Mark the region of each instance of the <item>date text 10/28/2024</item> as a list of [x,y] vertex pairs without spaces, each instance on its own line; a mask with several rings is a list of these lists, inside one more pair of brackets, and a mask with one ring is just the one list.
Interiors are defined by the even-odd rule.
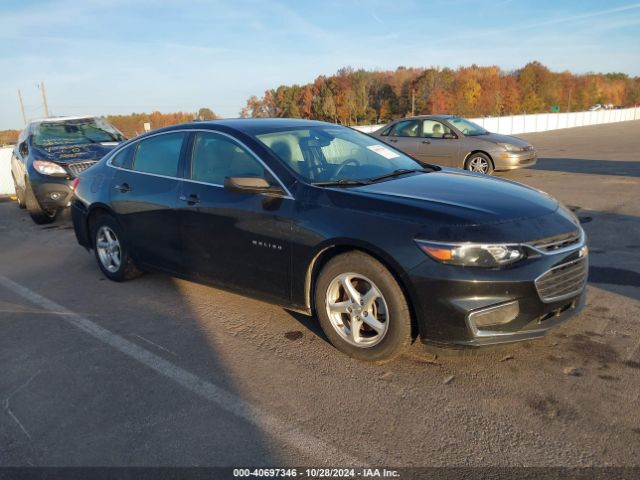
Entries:
[[359,469],[349,468],[305,468],[301,469],[295,468],[263,468],[247,469],[239,468],[233,470],[233,478],[251,477],[266,478],[287,478],[285,477],[315,478],[398,478],[401,474],[396,470],[381,468],[363,468]]

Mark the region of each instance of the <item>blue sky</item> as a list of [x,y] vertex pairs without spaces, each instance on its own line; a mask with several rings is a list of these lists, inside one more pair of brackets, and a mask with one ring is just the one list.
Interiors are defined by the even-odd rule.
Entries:
[[307,83],[320,74],[331,74],[343,66],[372,69],[394,69],[398,66],[424,66],[497,65],[509,71],[536,59],[553,69],[586,72],[620,71],[640,76],[640,3],[627,1],[477,0],[261,0],[60,0],[56,1],[4,0],[0,3],[0,129],[22,127],[16,89],[21,88],[29,118],[43,116],[38,81],[45,80],[51,114],[102,114],[150,111],[194,111],[204,105],[224,116],[237,116],[246,99],[282,84]]

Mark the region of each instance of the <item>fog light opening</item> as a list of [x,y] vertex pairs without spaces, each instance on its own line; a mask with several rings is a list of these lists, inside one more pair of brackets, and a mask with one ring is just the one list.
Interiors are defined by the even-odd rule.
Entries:
[[490,307],[474,312],[469,315],[469,322],[474,334],[478,335],[482,331],[487,331],[506,324],[516,319],[519,314],[519,301],[514,301],[508,303]]
[[56,201],[62,198],[63,197],[63,193],[61,192],[51,192],[50,194],[49,192],[49,196],[52,200]]

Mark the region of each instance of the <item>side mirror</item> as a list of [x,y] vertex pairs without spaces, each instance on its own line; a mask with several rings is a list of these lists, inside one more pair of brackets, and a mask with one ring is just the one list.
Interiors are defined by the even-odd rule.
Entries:
[[282,194],[285,192],[279,187],[273,186],[265,179],[261,177],[226,177],[224,181],[224,188],[234,192],[251,193],[259,193]]
[[444,133],[442,137],[444,139],[457,139],[457,136],[453,133]]
[[28,155],[29,151],[27,143],[23,141],[19,146],[19,150],[20,154],[24,156]]

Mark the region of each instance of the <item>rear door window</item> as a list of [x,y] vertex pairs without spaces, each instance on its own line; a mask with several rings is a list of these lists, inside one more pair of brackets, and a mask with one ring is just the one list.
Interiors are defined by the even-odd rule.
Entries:
[[139,142],[136,149],[133,160],[131,169],[135,171],[171,177],[178,177],[178,167],[183,143],[186,136],[186,132],[173,132],[154,136]]
[[407,137],[417,137],[419,133],[419,125],[418,121],[414,120],[407,120],[405,121],[401,121],[393,126],[389,133],[390,136]]
[[130,162],[131,154],[135,149],[135,147],[128,147],[121,150],[112,157],[110,161],[110,164],[117,167],[126,168]]

